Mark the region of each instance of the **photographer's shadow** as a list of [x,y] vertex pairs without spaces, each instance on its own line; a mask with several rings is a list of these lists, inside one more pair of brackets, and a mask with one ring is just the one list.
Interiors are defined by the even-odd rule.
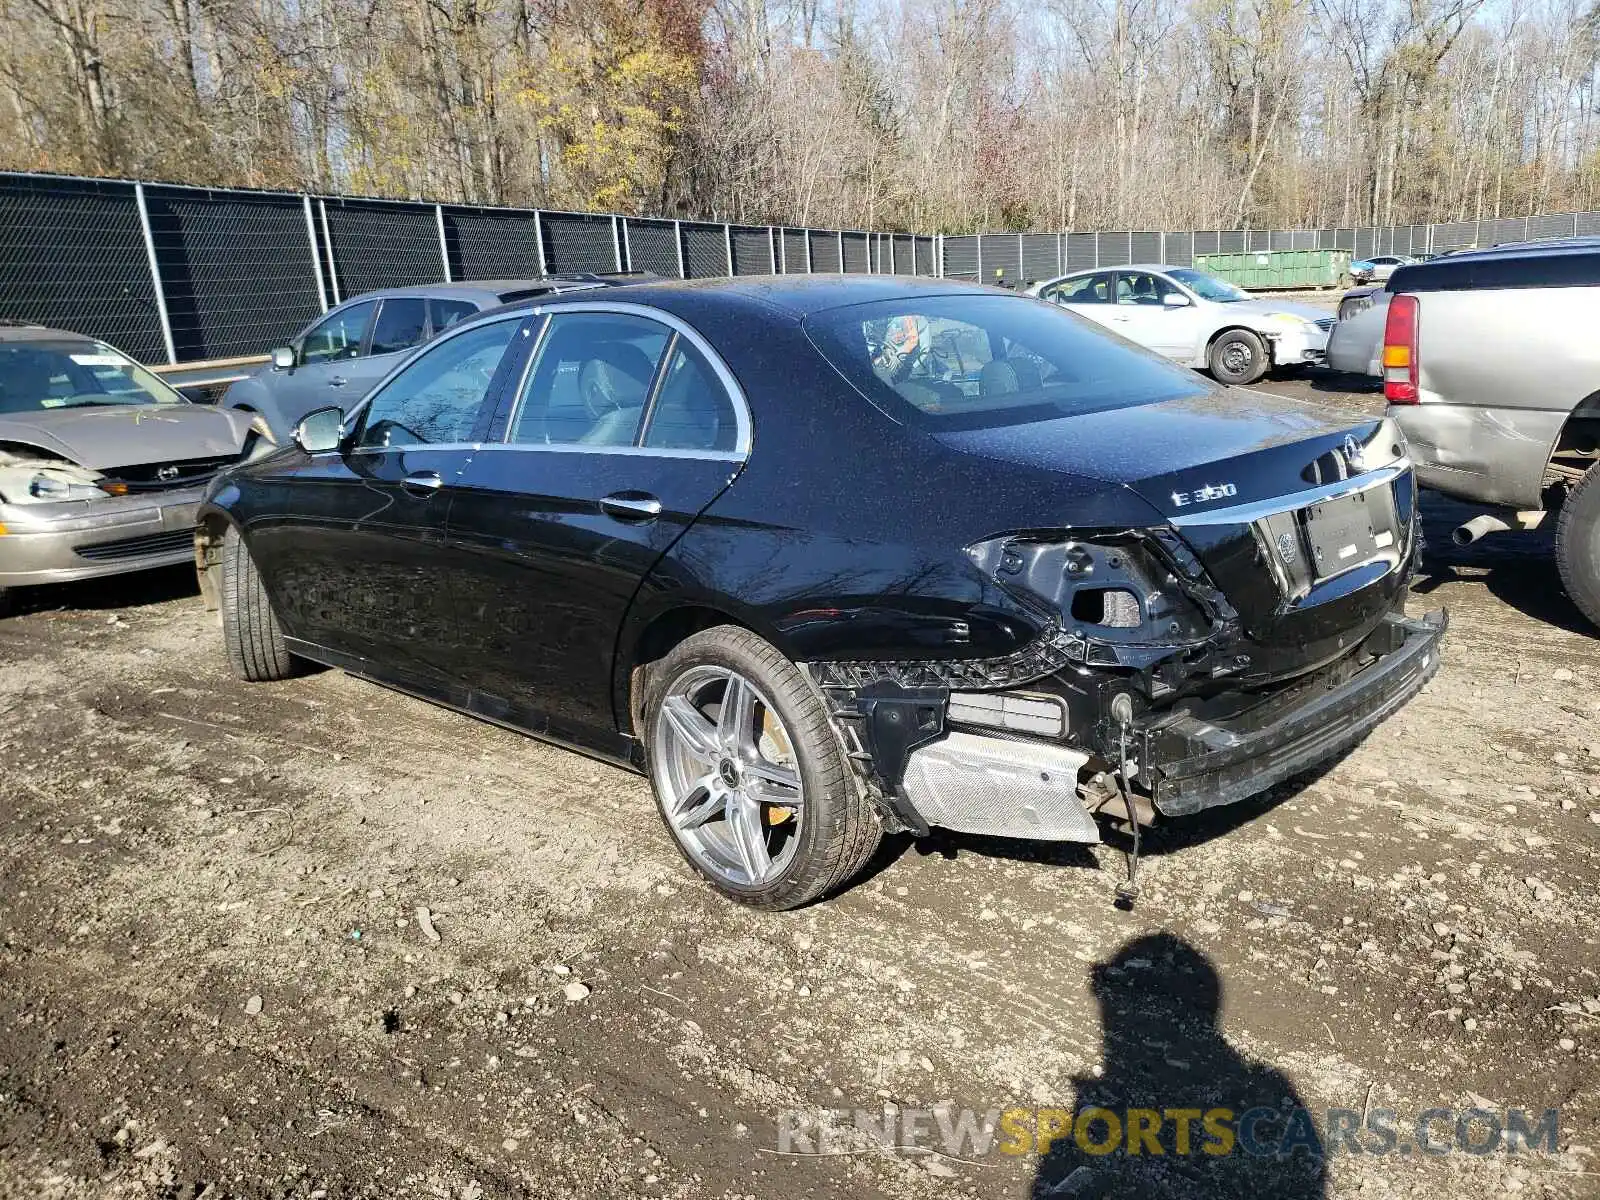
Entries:
[[[1318,1200],[1328,1194],[1320,1136],[1292,1083],[1279,1071],[1246,1058],[1229,1045],[1218,1026],[1223,985],[1213,964],[1202,952],[1175,934],[1157,933],[1128,942],[1111,960],[1095,965],[1092,976],[1103,1028],[1103,1074],[1074,1079],[1077,1128],[1054,1141],[1042,1157],[1032,1190],[1034,1200],[1109,1200],[1113,1198],[1192,1200]],[[1103,1115],[1084,1118],[1086,1107],[1106,1109],[1117,1128]]]

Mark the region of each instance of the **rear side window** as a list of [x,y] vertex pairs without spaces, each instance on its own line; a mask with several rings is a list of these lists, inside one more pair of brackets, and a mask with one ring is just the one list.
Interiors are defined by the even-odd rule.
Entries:
[[478,310],[474,304],[465,301],[437,298],[428,301],[433,333],[436,335],[455,324],[475,314]]
[[934,430],[961,430],[1029,422],[1204,394],[1211,389],[1191,372],[1102,331],[1096,325],[1052,305],[1016,296],[917,296],[821,311],[806,319],[805,330],[822,355],[866,397],[897,421]]
[[376,355],[395,353],[415,345],[423,339],[427,321],[426,301],[419,297],[399,297],[384,299],[373,331],[369,354]]
[[672,331],[660,323],[633,315],[579,312],[554,314],[544,337],[511,432],[511,442],[603,446],[632,446],[636,437],[655,373]]
[[737,443],[737,420],[731,399],[718,377],[698,350],[681,340],[663,375],[660,390],[654,404],[643,444],[647,448],[731,452]]

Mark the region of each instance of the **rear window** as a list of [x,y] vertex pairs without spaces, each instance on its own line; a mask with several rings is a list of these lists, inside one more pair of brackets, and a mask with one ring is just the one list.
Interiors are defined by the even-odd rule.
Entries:
[[1051,304],[1014,296],[935,296],[923,295],[821,311],[806,319],[806,331],[823,356],[878,408],[905,424],[939,430],[973,429],[1045,420],[1202,394],[1209,389],[1197,376]]

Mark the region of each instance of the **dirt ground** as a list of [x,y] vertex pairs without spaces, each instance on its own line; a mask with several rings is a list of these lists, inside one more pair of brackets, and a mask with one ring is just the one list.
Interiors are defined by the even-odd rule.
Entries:
[[[1122,845],[1060,849],[967,839],[890,843],[867,878],[834,900],[790,915],[757,915],[722,902],[692,878],[666,838],[643,780],[330,671],[253,687],[228,676],[216,627],[184,571],[37,592],[0,632],[0,1196],[33,1198],[360,1197],[1001,1197],[1093,1195],[1102,1181],[1069,1156],[889,1154],[859,1144],[824,1156],[779,1155],[778,1114],[791,1109],[1066,1106],[1098,1098],[1377,1110],[1560,1108],[1558,1153],[1334,1154],[1325,1169],[1231,1161],[1212,1178],[1175,1159],[1147,1160],[1140,1195],[1595,1196],[1600,967],[1592,917],[1600,860],[1600,647],[1563,594],[1542,540],[1503,538],[1458,551],[1447,538],[1462,510],[1426,499],[1428,550],[1411,608],[1452,611],[1442,670],[1429,689],[1340,762],[1237,808],[1169,826],[1145,837],[1142,899],[1131,914],[1112,907]],[[1379,401],[1321,374],[1263,385],[1365,412]]]

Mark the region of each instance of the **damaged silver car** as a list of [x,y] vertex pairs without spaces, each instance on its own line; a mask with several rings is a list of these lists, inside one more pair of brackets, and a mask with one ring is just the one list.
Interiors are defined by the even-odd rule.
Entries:
[[17,587],[75,580],[183,563],[192,559],[196,507],[206,485],[220,469],[273,450],[271,435],[257,416],[192,403],[149,371],[103,341],[34,325],[0,325],[0,609]]

